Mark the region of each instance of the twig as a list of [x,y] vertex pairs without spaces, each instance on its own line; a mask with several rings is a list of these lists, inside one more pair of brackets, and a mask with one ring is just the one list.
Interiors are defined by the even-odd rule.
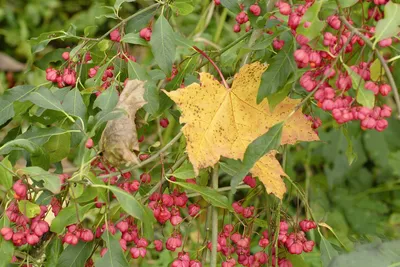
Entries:
[[193,46],[193,50],[194,49],[207,59],[213,66],[216,70],[220,76],[222,82],[227,89],[229,89],[229,87],[220,69],[219,68],[211,58],[203,51],[197,47],[195,46]]
[[[216,267],[217,265],[217,250],[218,230],[218,211],[217,207],[213,207],[212,210],[212,241],[211,239],[212,244],[211,257],[210,266],[212,267]],[[213,189],[217,190],[218,189],[219,167],[218,163],[214,166],[212,176],[212,185]]]
[[119,175],[122,171],[122,173],[127,172],[140,168],[149,163],[152,162],[158,158],[160,154],[164,152],[170,148],[173,144],[179,140],[182,135],[182,132],[179,132],[174,138],[161,149],[159,151],[149,158],[147,160],[143,161],[136,165],[128,168],[119,172],[115,172],[104,175],[101,175],[97,177],[101,179],[104,178],[105,178],[114,177],[112,176]]
[[386,61],[383,57],[381,53],[376,49],[374,49],[374,47],[372,43],[369,38],[368,38],[358,30],[358,29],[351,25],[343,15],[342,14],[339,18],[345,25],[345,26],[355,34],[359,36],[365,43],[368,46],[373,50],[380,62],[386,73],[386,75],[393,90],[396,105],[398,113],[398,114],[397,118],[400,119],[400,98],[398,90],[392,74]]

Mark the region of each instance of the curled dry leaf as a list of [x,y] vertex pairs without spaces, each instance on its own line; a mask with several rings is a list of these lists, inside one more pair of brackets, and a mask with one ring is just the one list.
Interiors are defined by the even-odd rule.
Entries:
[[[267,99],[258,104],[256,101],[262,73],[268,68],[259,62],[256,62],[242,67],[239,73],[235,75],[232,87],[228,90],[217,81],[210,73],[200,73],[200,84],[195,83],[172,92],[165,92],[182,110],[180,122],[186,124],[181,128],[187,140],[187,150],[189,158],[194,167],[197,175],[200,169],[212,166],[218,162],[221,156],[229,158],[242,160],[247,147],[252,141],[266,132],[274,125],[286,119],[300,101],[287,98],[278,105],[271,114]],[[281,166],[275,157],[277,151],[271,151],[257,162],[250,172],[262,181],[266,187],[268,193],[272,193],[281,199],[286,191],[285,185],[281,177],[286,175]],[[305,117],[299,109],[284,125],[281,144],[293,144],[298,141],[309,141],[318,140],[318,136],[311,128],[311,123]]]
[[119,118],[108,122],[102,134],[100,142],[100,148],[106,161],[107,161],[114,166],[118,166],[122,164],[129,165],[138,164],[139,160],[133,151],[139,151],[139,146],[135,122],[136,111],[145,105],[144,94],[145,91],[144,82],[139,80],[132,80],[127,82],[127,83],[119,98],[116,108],[125,110],[126,114]]

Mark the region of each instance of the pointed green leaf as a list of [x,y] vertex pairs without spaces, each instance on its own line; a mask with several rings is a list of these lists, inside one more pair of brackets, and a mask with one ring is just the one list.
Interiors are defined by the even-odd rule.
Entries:
[[55,233],[60,234],[65,230],[65,227],[71,224],[78,222],[77,213],[76,209],[77,210],[78,210],[79,219],[83,219],[84,215],[94,206],[94,203],[91,203],[84,206],[79,206],[81,205],[77,204],[77,208],[74,203],[71,203],[71,205],[62,209],[56,217],[55,217],[51,223],[50,230]]
[[17,86],[13,88],[6,90],[4,94],[0,96],[0,125],[4,124],[7,120],[11,119],[15,114],[13,105],[15,101],[19,101],[28,95],[35,90],[36,87],[28,85],[24,85],[20,86]]
[[104,256],[97,261],[96,262],[96,267],[128,267],[129,265],[125,257],[119,242],[119,238],[117,238],[117,235],[112,235],[109,231],[105,231],[102,236],[102,238],[106,243],[107,251]]
[[79,90],[76,88],[73,89],[67,93],[62,103],[62,106],[67,113],[74,116],[82,118],[82,119],[85,118],[87,110],[82,97]]
[[76,245],[68,245],[67,247],[62,253],[56,266],[57,267],[84,267],[86,262],[91,255],[95,244],[95,242],[85,242],[81,241]]
[[36,216],[40,213],[40,208],[38,205],[27,200],[21,200],[19,201],[18,202],[18,207],[22,214],[29,218],[32,218]]
[[150,42],[155,60],[159,66],[161,70],[162,70],[166,73],[168,77],[171,75],[172,67],[173,63],[175,59],[176,48],[174,31],[173,30],[169,23],[165,18],[162,13],[153,26],[153,30]]
[[175,178],[182,179],[188,179],[195,178],[196,176],[194,172],[193,167],[191,163],[187,162],[188,163],[184,164],[181,166],[170,175],[170,176],[174,176]]
[[385,5],[384,12],[384,18],[378,21],[375,30],[375,35],[374,48],[378,42],[384,39],[392,37],[397,35],[400,31],[400,4],[394,3],[390,1]]
[[55,194],[60,192],[61,184],[60,180],[57,174],[53,174],[46,171],[39,167],[35,166],[31,167],[26,167],[18,170],[27,175],[32,179],[36,181],[43,181],[44,185],[44,187]]
[[0,168],[0,184],[7,190],[11,189],[11,188],[13,184],[13,177],[9,170],[12,170],[12,165],[10,161],[8,160],[8,156],[1,161]]

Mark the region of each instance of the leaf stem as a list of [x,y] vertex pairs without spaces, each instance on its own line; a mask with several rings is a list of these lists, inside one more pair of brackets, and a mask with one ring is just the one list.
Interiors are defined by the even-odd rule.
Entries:
[[229,89],[229,87],[220,69],[219,68],[211,58],[203,51],[197,47],[195,46],[193,46],[193,49],[200,53],[203,56],[211,63],[218,73],[220,75],[221,79],[222,82],[227,89]]
[[348,22],[346,18],[342,15],[339,18],[350,31],[360,37],[365,43],[365,44],[373,50],[380,62],[386,73],[386,75],[391,86],[393,90],[394,96],[395,101],[398,113],[398,114],[397,118],[400,119],[400,98],[398,90],[395,81],[388,65],[386,61],[380,52],[376,49],[374,47],[372,43],[369,38],[368,38],[363,34],[356,28]]
[[[211,257],[210,266],[212,267],[216,267],[217,265],[217,250],[218,230],[218,208],[213,206],[212,211],[212,241],[211,239],[212,244]],[[214,166],[212,174],[212,185],[213,189],[217,190],[218,189],[219,167],[218,163]]]

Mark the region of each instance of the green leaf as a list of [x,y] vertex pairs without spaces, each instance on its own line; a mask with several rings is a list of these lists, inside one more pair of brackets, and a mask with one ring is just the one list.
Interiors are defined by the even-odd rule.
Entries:
[[294,47],[292,42],[287,42],[282,50],[274,57],[272,62],[265,72],[263,73],[257,97],[257,103],[261,102],[264,98],[275,93],[285,85],[289,77],[296,69],[293,56],[293,51]]
[[275,38],[281,34],[283,32],[278,30],[271,34],[264,34],[258,39],[256,41],[251,47],[248,47],[252,50],[263,50],[270,46]]
[[339,1],[341,8],[347,8],[352,6],[359,2],[359,0],[339,0]]
[[121,5],[126,2],[133,2],[136,0],[116,0],[114,6],[115,10],[116,10],[118,11]]
[[10,161],[8,160],[8,156],[1,161],[0,168],[0,184],[7,190],[11,189],[11,188],[13,184],[13,177],[9,170],[12,170],[12,165]]
[[145,27],[147,27],[149,23],[152,19],[154,15],[154,11],[159,7],[157,6],[153,6],[152,8],[148,9],[146,7],[146,11],[142,10],[141,10],[140,14],[138,14],[133,18],[127,22],[125,29],[125,31],[127,34],[139,31]]
[[128,75],[129,79],[136,79],[144,81],[149,80],[148,74],[147,74],[145,69],[137,63],[131,60],[128,60]]
[[155,23],[153,29],[152,36],[150,42],[155,60],[160,68],[162,70],[166,73],[168,77],[171,75],[172,66],[175,59],[176,48],[174,31],[173,30],[169,23],[162,13]]
[[107,251],[105,255],[97,261],[96,262],[96,267],[127,267],[129,266],[121,247],[119,243],[119,240],[116,235],[111,235],[109,231],[105,231],[102,236],[102,238],[106,243]]
[[378,42],[384,39],[386,39],[397,35],[400,31],[400,4],[392,3],[394,2],[390,1],[385,5],[384,12],[384,19],[379,20],[376,25],[375,32],[375,40],[373,46],[374,48]]
[[160,103],[159,96],[159,91],[157,87],[154,83],[150,82],[146,82],[145,85],[145,89],[144,98],[147,102],[143,107],[149,114],[154,115],[156,114],[159,108],[159,101]]
[[19,101],[28,95],[36,89],[36,87],[28,85],[20,85],[22,86],[17,86],[13,88],[6,90],[4,94],[0,96],[0,125],[4,124],[6,121],[10,119],[15,115],[14,110],[13,103],[17,101]]
[[181,1],[174,1],[172,5],[171,4],[171,9],[178,15],[185,16],[193,12],[194,8],[193,5],[186,3],[185,3]]
[[268,102],[270,111],[273,112],[273,111],[277,105],[283,101],[288,95],[291,90],[293,85],[293,81],[291,82],[289,81],[282,89],[270,95],[267,95]]
[[141,204],[134,196],[119,188],[114,186],[101,185],[97,184],[92,184],[91,186],[96,188],[104,188],[109,190],[113,192],[122,208],[126,212],[130,215],[142,221],[146,238],[153,239],[153,224],[155,221],[154,217],[152,213],[148,207]]
[[40,146],[36,144],[31,141],[24,139],[16,139],[18,140],[13,140],[8,142],[1,147],[0,148],[0,155],[9,153],[10,152],[16,150],[25,150],[29,152],[30,154],[31,160],[33,165],[35,165],[40,166],[44,168],[48,168],[49,166],[49,160],[48,156]]
[[49,89],[44,87],[40,87],[37,91],[32,92],[30,95],[23,99],[30,101],[40,107],[47,109],[54,110],[62,112],[64,112],[63,108],[60,102],[53,94]]
[[53,220],[51,223],[50,230],[55,233],[60,234],[65,230],[65,227],[71,224],[78,222],[77,213],[76,209],[78,210],[79,218],[79,219],[83,220],[82,219],[87,212],[93,207],[94,203],[91,203],[84,206],[81,206],[77,204],[71,203],[70,206],[63,208],[60,212]]
[[135,44],[137,45],[148,46],[148,42],[144,40],[144,39],[140,37],[139,33],[129,33],[125,35],[124,35],[122,39],[121,38],[121,42],[126,43]]
[[74,245],[69,245],[62,253],[56,266],[57,267],[84,267],[86,262],[91,255],[92,255],[92,251],[94,247],[95,242],[86,242],[80,241],[77,245],[73,246]]
[[[318,0],[309,8],[308,8],[302,19],[300,24],[296,30],[297,33],[302,35],[308,38],[309,41],[311,41],[320,35],[326,24],[326,22],[319,19],[319,13],[324,2],[327,2],[324,0]],[[306,27],[305,28],[305,23],[312,23]]]
[[84,119],[86,115],[87,110],[82,97],[79,90],[76,88],[73,89],[67,93],[62,103],[62,106],[65,111],[66,112],[71,115]]
[[53,174],[46,171],[39,167],[35,166],[31,167],[26,167],[18,170],[27,175],[32,179],[36,181],[43,181],[44,185],[45,188],[52,192],[56,194],[60,192],[61,184],[61,182],[57,174]]
[[249,172],[257,161],[270,151],[278,148],[281,142],[282,131],[284,123],[282,122],[275,125],[271,128],[264,134],[259,137],[249,144],[245,152],[241,169],[231,180],[231,188],[232,193],[236,193],[236,187],[243,179]]
[[373,92],[372,91],[365,88],[365,82],[362,78],[361,76],[360,76],[349,67],[345,64],[343,64],[348,73],[351,78],[352,82],[352,86],[357,92],[356,98],[357,102],[364,106],[369,108],[373,108],[374,106],[375,100],[375,96]]
[[379,81],[380,77],[384,75],[385,75],[385,71],[382,66],[380,61],[377,57],[377,60],[376,58],[372,64],[371,64],[370,68],[371,80],[376,82]]
[[22,214],[29,218],[32,218],[36,216],[40,213],[40,208],[38,205],[27,200],[20,200],[18,203],[18,207]]
[[238,160],[229,159],[225,159],[222,163],[221,161],[220,164],[221,170],[231,176],[233,176],[239,171],[242,166],[241,162]]
[[186,189],[188,189],[198,193],[208,202],[214,206],[217,207],[223,208],[232,211],[232,208],[229,204],[228,198],[226,196],[222,195],[217,191],[216,190],[209,187],[201,186],[194,184],[183,182],[172,182]]
[[339,255],[337,251],[335,250],[331,244],[325,237],[321,235],[320,247],[321,255],[322,266],[324,267],[328,267],[333,259],[335,257]]
[[104,52],[105,51],[109,49],[109,47],[113,44],[108,40],[104,39],[97,44],[97,45],[100,51]]
[[112,111],[117,104],[119,99],[118,94],[114,86],[112,86],[100,94],[101,95],[95,99],[93,106],[95,108],[100,108],[103,112],[108,112]]
[[61,37],[66,37],[65,32],[63,31],[53,31],[51,32],[42,33],[39,37],[31,38],[29,42],[31,46],[32,54],[37,53],[43,50],[50,41],[63,38]]
[[62,48],[58,48],[48,53],[38,60],[34,62],[34,65],[38,67],[43,70],[45,70],[51,65],[50,63],[58,62],[59,61],[63,61],[62,54],[65,52],[70,50],[71,49]]
[[46,151],[47,152],[49,157],[50,163],[53,163],[58,162],[67,157],[70,151],[71,135],[70,133],[64,133],[66,134],[56,135],[51,137],[47,143],[43,146]]
[[51,267],[56,266],[59,260],[60,254],[61,254],[63,250],[63,246],[60,238],[54,238],[46,248],[46,261],[44,266],[47,267]]
[[78,198],[84,193],[85,187],[83,184],[79,183],[73,183],[75,184],[70,184],[69,189],[69,195],[72,197],[70,198],[76,199]]
[[191,163],[187,162],[188,163],[184,164],[181,166],[170,175],[170,176],[174,176],[175,178],[182,179],[190,179],[196,177],[195,173],[194,172],[193,167]]
[[6,241],[1,235],[0,238],[0,267],[5,267],[9,266],[10,263],[14,252],[14,246],[12,242],[10,241]]
[[63,129],[56,127],[45,128],[31,127],[29,130],[22,134],[16,137],[16,139],[25,139],[35,143],[36,144],[41,146],[42,145],[49,141],[50,138],[54,136],[61,135],[67,133],[67,131]]
[[237,13],[241,12],[239,4],[237,0],[220,0],[222,6],[223,6],[235,14],[239,14]]
[[360,266],[364,267],[391,266],[399,266],[400,260],[400,240],[381,243],[369,244],[363,245],[359,247],[355,251],[348,254],[341,255],[333,259],[333,261],[329,265],[329,267],[347,267]]

